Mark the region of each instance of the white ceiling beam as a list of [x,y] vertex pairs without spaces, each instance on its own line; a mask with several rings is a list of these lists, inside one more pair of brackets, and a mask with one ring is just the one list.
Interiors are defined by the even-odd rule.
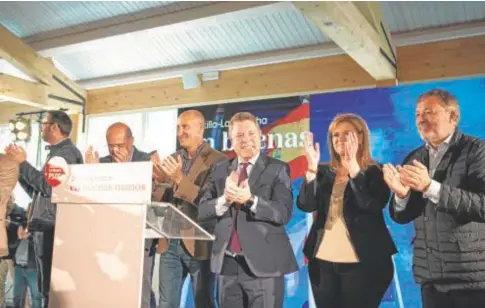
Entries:
[[87,89],[91,89],[108,87],[173,78],[180,77],[187,73],[196,73],[201,74],[206,72],[223,71],[256,66],[315,58],[333,55],[342,53],[341,49],[332,43],[327,45],[306,47],[279,51],[267,52],[244,56],[232,57],[220,60],[206,61],[199,64],[184,65],[176,67],[149,70],[147,71],[121,74],[112,76],[81,80],[77,81]]
[[395,50],[390,37],[390,33],[386,24],[378,2],[367,1],[363,2],[351,1],[319,1],[317,2],[293,2],[293,5],[297,8],[323,33],[330,38],[340,47],[376,80],[387,80],[396,78],[396,74],[397,60],[395,54]]
[[0,73],[6,74],[34,82],[36,81],[35,79],[30,77],[14,66],[9,62],[4,59],[0,58]]
[[44,85],[48,85],[50,94],[64,99],[69,99],[79,101],[85,100],[86,96],[86,90],[73,81],[60,71],[50,59],[40,56],[34,49],[19,38],[2,25],[0,25],[0,57],[7,61],[19,70],[24,74]]
[[69,94],[67,90],[63,90],[40,83],[30,81],[6,74],[0,73],[0,101],[6,101],[13,102],[21,105],[25,105],[42,109],[66,109],[73,113],[81,113],[83,109],[81,105],[67,102],[64,100],[59,100],[58,97],[68,97]]
[[[216,71],[224,71],[242,68],[295,61],[328,56],[342,54],[346,53],[334,43],[328,43],[328,44],[278,51],[267,52],[248,56],[242,56],[213,61],[209,61],[198,64],[188,65],[177,67],[166,68],[101,77],[91,79],[79,80],[78,83],[87,89],[93,89],[109,87],[181,77],[185,72],[193,72],[200,73]],[[396,47],[421,44],[425,43],[469,37],[481,35],[485,35],[485,22],[474,23],[452,26],[441,27],[425,30],[407,32],[393,35],[393,42]]]
[[21,105],[7,100],[3,100],[1,101],[0,102],[0,108],[2,111],[0,114],[0,125],[8,124],[10,119],[14,119],[16,114],[19,113],[27,112],[31,112],[40,110],[41,109],[35,107],[26,105]]
[[[143,31],[143,35],[152,35],[162,33],[169,33],[175,31],[195,29],[204,26],[217,25],[226,22],[246,17],[253,17],[277,11],[294,10],[290,3],[267,1],[222,1],[189,9],[177,11],[173,13],[166,13],[170,10],[169,6],[154,8],[136,14],[137,19],[133,21],[133,15],[120,16],[115,19],[108,19],[72,27],[41,33],[23,39],[26,42],[38,51],[43,57],[54,57],[65,54],[104,47],[109,42],[106,38],[131,34]],[[176,3],[171,5],[178,7],[180,5]]]

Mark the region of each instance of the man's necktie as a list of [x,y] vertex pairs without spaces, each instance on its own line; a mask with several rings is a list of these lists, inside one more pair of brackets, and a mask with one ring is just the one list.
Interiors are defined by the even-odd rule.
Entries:
[[[237,216],[239,212],[239,208],[233,207],[233,225],[231,237],[229,246],[232,251],[232,252],[237,253],[241,252],[241,247],[239,237],[237,231]],[[239,185],[248,178],[247,168],[249,164],[250,163],[241,163],[242,167],[239,174],[238,185]]]

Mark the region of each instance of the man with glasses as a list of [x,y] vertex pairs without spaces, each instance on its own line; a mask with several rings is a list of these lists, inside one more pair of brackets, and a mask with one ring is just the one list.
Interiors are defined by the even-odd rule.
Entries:
[[[109,155],[99,158],[99,154],[90,146],[85,155],[85,163],[114,163],[133,162],[150,161],[150,155],[137,149],[134,145],[134,138],[131,129],[124,123],[118,122],[113,124],[107,129],[106,138],[109,151]],[[155,298],[151,288],[152,284],[152,275],[153,259],[155,251],[154,242],[155,241],[147,239],[145,243],[144,264],[142,286],[141,308],[155,308],[156,304]]]
[[135,161],[148,161],[151,157],[146,153],[138,150],[134,145],[134,138],[131,129],[124,123],[118,122],[111,125],[107,130],[106,135],[106,139],[109,152],[109,155],[99,158],[98,152],[93,150],[92,146],[89,147],[85,155],[85,159],[86,163],[107,163],[118,162],[116,163]]
[[[54,233],[56,213],[56,205],[51,203],[51,188],[47,183],[44,177],[44,173],[45,165],[40,172],[27,161],[27,154],[23,148],[15,144],[11,144],[5,148],[5,154],[18,163],[20,168],[19,181],[20,184],[32,199],[32,214],[28,224],[28,228],[33,237],[37,268],[39,289],[42,294],[44,302],[43,307],[48,307],[53,247],[54,241]],[[62,111],[48,111],[43,120],[41,130],[41,136],[44,141],[49,144],[50,151],[47,157],[47,161],[51,158],[57,156],[62,158],[69,164],[83,164],[82,153],[78,150],[69,137],[72,130],[72,122],[68,115]]]

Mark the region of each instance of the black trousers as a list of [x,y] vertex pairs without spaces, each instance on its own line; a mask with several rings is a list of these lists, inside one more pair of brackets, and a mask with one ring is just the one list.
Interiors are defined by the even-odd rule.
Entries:
[[243,257],[234,258],[226,256],[224,259],[223,267],[218,279],[218,304],[219,308],[282,308],[284,295],[284,276],[262,278],[254,275],[249,268]]
[[485,307],[485,290],[460,290],[445,292],[441,292],[437,290],[433,284],[422,285],[421,292],[423,308],[474,308]]
[[33,232],[33,236],[34,248],[37,270],[38,284],[39,290],[42,295],[43,299],[43,307],[48,307],[49,296],[51,275],[52,263],[53,252],[54,238],[54,229],[50,230],[44,231],[37,231]]
[[317,308],[378,308],[380,304],[381,300],[393,278],[394,272],[394,267],[391,257],[371,263],[337,263],[329,262],[317,259],[311,259],[308,266],[310,279],[315,303]]

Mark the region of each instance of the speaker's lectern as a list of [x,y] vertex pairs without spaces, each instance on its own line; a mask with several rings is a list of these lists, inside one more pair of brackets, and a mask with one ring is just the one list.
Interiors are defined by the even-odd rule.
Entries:
[[201,240],[214,240],[212,236],[170,203],[151,203],[152,181],[152,162],[147,162],[133,163],[93,164],[62,166],[50,168],[57,172],[56,181],[52,191],[52,202],[57,204],[57,211],[49,308],[106,308],[110,307],[125,308],[140,308],[144,246],[149,239],[160,238],[187,238]]

